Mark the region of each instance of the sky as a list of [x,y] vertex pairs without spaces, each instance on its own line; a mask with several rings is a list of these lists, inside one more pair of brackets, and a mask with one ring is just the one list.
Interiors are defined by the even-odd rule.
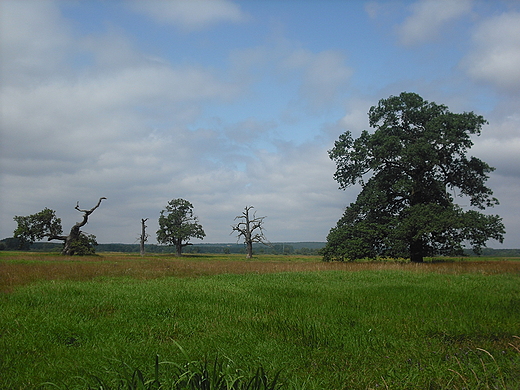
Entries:
[[359,186],[341,190],[333,178],[335,166],[326,153],[342,133],[350,130],[355,138],[368,127],[368,112],[378,101],[405,91],[419,93],[424,99],[448,106],[452,112],[475,112],[489,120],[469,152],[496,168],[487,183],[501,204],[485,212],[502,216],[506,229],[504,244],[490,241],[488,247],[520,249],[520,0],[421,0],[415,1],[265,0],[261,1],[197,0],[118,1],[114,0],[0,0],[0,238],[11,237],[16,226],[12,217],[33,214],[47,207],[56,211],[66,233],[82,216],[73,208],[91,209],[101,196],[107,198],[91,216],[83,231],[96,235],[99,243],[135,243],[139,239],[141,218],[148,218],[149,243],[156,243],[157,218],[170,200],[180,198],[190,201],[210,243],[237,242],[230,227],[246,206],[253,206],[258,216],[264,216],[265,237],[272,242],[325,241],[327,234],[359,192]]

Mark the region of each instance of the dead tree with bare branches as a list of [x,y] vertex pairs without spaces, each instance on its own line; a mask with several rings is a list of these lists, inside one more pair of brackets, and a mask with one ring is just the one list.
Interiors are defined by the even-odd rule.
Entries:
[[140,245],[140,254],[142,257],[145,253],[145,243],[148,239],[149,235],[146,232],[146,227],[145,222],[149,219],[147,218],[145,219],[141,219],[141,226]]
[[256,210],[251,216],[249,211],[255,207],[247,205],[241,215],[235,217],[235,221],[240,220],[236,225],[232,225],[232,232],[238,232],[237,242],[242,237],[246,246],[246,258],[252,258],[253,254],[253,243],[259,243],[267,245],[267,241],[264,235],[263,226],[263,222],[266,217],[256,217]]
[[[53,240],[60,240],[64,241],[64,246],[62,252],[63,255],[85,254],[91,254],[89,253],[84,253],[84,247],[93,248],[92,244],[96,244],[94,235],[88,235],[80,231],[80,229],[87,224],[89,216],[99,207],[101,203],[107,197],[101,197],[96,205],[92,208],[88,210],[79,209],[79,200],[74,208],[78,211],[83,213],[83,217],[82,221],[76,223],[71,229],[68,236],[60,235],[53,235],[48,237],[48,241]],[[91,253],[94,253],[93,249]]]

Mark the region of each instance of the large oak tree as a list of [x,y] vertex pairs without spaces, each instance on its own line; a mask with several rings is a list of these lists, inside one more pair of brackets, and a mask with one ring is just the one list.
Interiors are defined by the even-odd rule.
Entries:
[[[498,200],[492,196],[493,192],[485,184],[493,168],[476,157],[468,157],[467,152],[473,146],[472,136],[479,136],[482,126],[488,122],[483,117],[472,112],[451,113],[446,106],[426,101],[416,94],[403,92],[399,95],[380,100],[377,106],[372,106],[368,114],[370,127],[376,130],[372,133],[365,131],[355,140],[349,131],[342,134],[329,152],[329,156],[336,164],[337,169],[334,176],[342,190],[357,183],[362,187],[356,201],[346,208],[345,213],[328,235],[323,260],[349,260],[382,256],[410,258],[414,262],[422,262],[425,256],[440,254],[452,255],[462,253],[466,242],[478,253],[490,238],[502,242],[505,231],[500,216],[483,214],[479,211],[498,204]],[[468,205],[462,206],[456,203],[455,198]]]

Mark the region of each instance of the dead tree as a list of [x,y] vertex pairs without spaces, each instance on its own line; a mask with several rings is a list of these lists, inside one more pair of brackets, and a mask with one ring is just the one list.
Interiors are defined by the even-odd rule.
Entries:
[[267,217],[256,217],[256,212],[251,216],[249,212],[254,206],[246,206],[241,215],[235,217],[235,222],[237,219],[242,220],[235,225],[232,225],[232,234],[234,231],[238,232],[237,242],[242,237],[246,246],[246,258],[252,258],[253,254],[253,243],[261,243],[267,245],[267,241],[264,235],[263,228],[263,220]]
[[89,216],[99,207],[101,203],[107,197],[101,197],[98,202],[96,206],[95,206],[89,210],[83,210],[79,208],[79,200],[75,208],[75,209],[83,213],[83,219],[81,222],[77,222],[71,229],[69,235],[66,236],[62,235],[53,235],[48,237],[48,241],[53,240],[60,240],[64,241],[64,247],[62,251],[62,255],[74,255],[77,251],[76,247],[77,243],[89,238],[79,229],[87,224]]
[[145,222],[149,219],[147,218],[145,219],[141,219],[141,226],[140,245],[140,254],[142,257],[145,253],[145,243],[147,240],[149,235],[147,234],[146,233],[146,227]]

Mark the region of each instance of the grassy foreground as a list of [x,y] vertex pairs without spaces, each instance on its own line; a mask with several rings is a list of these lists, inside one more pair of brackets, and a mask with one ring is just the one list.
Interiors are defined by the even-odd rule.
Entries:
[[0,389],[34,389],[48,381],[42,388],[95,389],[122,388],[123,379],[141,373],[148,388],[176,389],[174,380],[180,368],[186,371],[190,361],[205,363],[230,381],[239,377],[253,377],[260,366],[271,380],[280,372],[277,384],[286,389],[519,389],[520,382],[520,261],[442,262],[418,265],[397,263],[335,264],[321,263],[318,258],[269,256],[247,261],[237,256],[196,256],[179,259],[162,256],[144,257],[112,254],[78,259],[46,254],[2,253],[0,260]]

